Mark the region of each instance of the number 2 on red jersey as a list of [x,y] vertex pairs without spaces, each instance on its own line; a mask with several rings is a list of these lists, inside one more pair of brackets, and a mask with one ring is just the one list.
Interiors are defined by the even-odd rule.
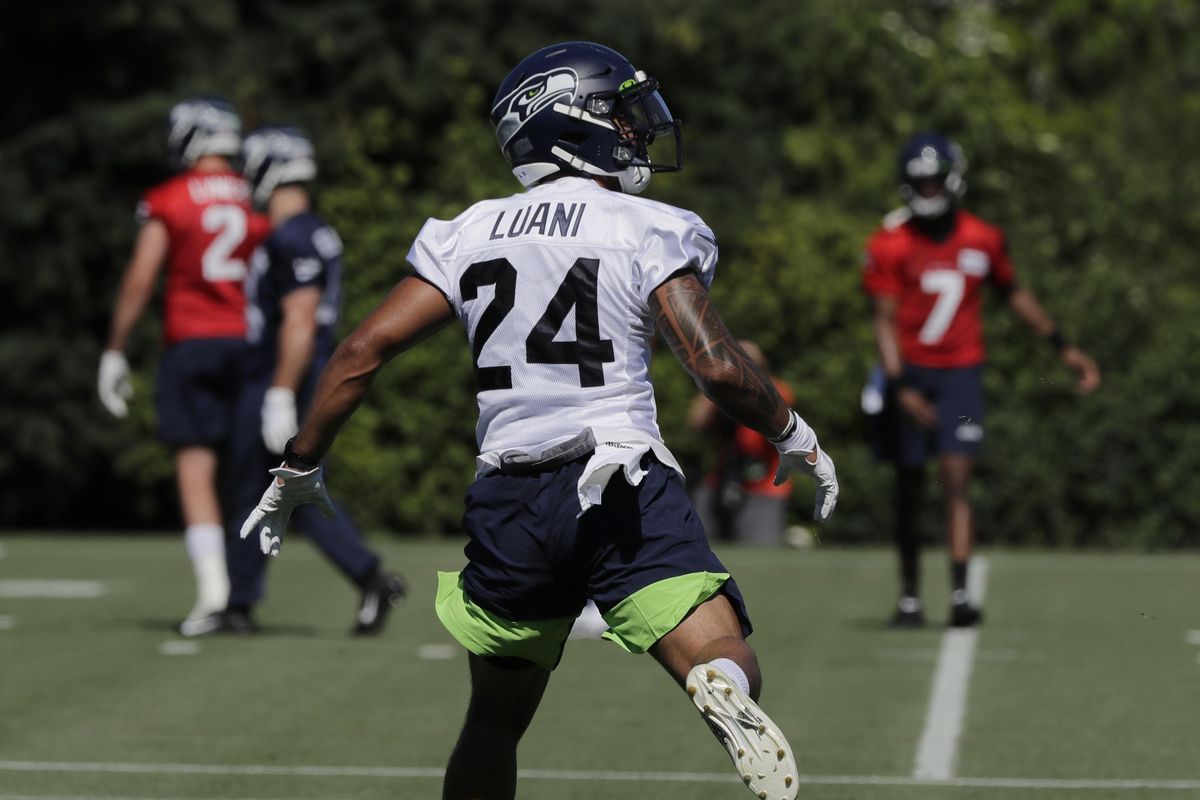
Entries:
[[246,211],[238,205],[226,204],[214,204],[205,208],[200,219],[204,231],[216,234],[201,257],[201,269],[203,278],[211,282],[243,280],[247,274],[246,261],[241,258],[235,258],[234,254],[245,240],[248,228]]

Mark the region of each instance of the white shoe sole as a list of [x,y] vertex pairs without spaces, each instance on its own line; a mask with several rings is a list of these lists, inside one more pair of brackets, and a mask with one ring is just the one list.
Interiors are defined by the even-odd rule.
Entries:
[[198,616],[189,615],[178,627],[178,631],[182,636],[190,638],[204,635],[217,631],[221,625],[221,617],[219,611],[209,614]]
[[798,790],[798,771],[790,747],[781,731],[752,700],[737,687],[723,671],[708,664],[702,664],[693,668],[686,679],[687,692],[718,740],[725,746],[743,781],[752,792],[762,800],[795,800]]

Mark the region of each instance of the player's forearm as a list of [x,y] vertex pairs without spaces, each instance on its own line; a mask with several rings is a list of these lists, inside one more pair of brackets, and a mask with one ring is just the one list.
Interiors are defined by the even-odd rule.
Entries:
[[408,276],[400,282],[385,299],[339,346],[319,378],[313,403],[299,432],[293,441],[292,451],[311,462],[324,457],[341,427],[363,400],[375,375],[384,363],[441,328],[453,318],[453,309],[442,294],[422,280]]
[[120,290],[111,323],[105,349],[122,352],[126,349],[129,337],[137,321],[141,316],[152,295],[152,286],[133,280],[127,277]]
[[151,297],[158,273],[167,256],[169,248],[169,236],[166,226],[161,220],[153,219],[143,225],[138,234],[131,257],[122,280],[106,346],[108,350],[124,351],[133,328]]
[[278,355],[272,385],[298,391],[310,366],[314,349],[317,326],[314,319],[297,319],[285,318],[278,335]]
[[724,324],[702,284],[693,276],[687,275],[669,281],[657,290],[651,299],[651,307],[656,316],[658,329],[669,347],[703,393],[727,415],[740,424],[770,438],[777,437],[789,423],[789,410],[770,378],[742,349]]
[[339,346],[321,374],[315,390],[313,402],[293,442],[292,450],[306,459],[315,461],[324,458],[341,428],[365,398],[374,377],[385,360],[380,352],[368,343],[352,335]]
[[873,327],[878,356],[888,379],[893,380],[899,379],[903,371],[903,362],[900,351],[899,336],[896,327],[894,310],[887,308],[877,308],[876,312],[873,317]]
[[1010,294],[1008,300],[1009,306],[1019,319],[1036,334],[1042,337],[1049,337],[1056,331],[1057,327],[1052,317],[1048,314],[1034,295],[1029,290],[1017,288]]

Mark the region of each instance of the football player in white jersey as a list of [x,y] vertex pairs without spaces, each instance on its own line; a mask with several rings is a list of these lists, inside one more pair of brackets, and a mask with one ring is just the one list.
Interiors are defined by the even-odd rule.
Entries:
[[632,653],[649,652],[684,688],[754,794],[774,800],[796,797],[799,773],[784,734],[755,703],[762,683],[756,656],[744,639],[752,630],[738,586],[712,552],[686,492],[679,467],[660,436],[648,370],[651,340],[656,328],[699,386],[727,415],[774,440],[781,453],[780,482],[793,470],[814,476],[817,486],[814,518],[821,522],[833,512],[838,490],[834,469],[808,425],[783,402],[767,375],[739,347],[707,297],[718,255],[712,231],[692,212],[637,197],[654,172],[680,168],[679,128],[658,92],[658,83],[611,49],[584,41],[547,46],[520,62],[499,88],[491,117],[503,152],[527,191],[507,198],[481,201],[450,221],[428,220],[407,256],[417,275],[405,278],[337,349],[320,380],[310,412],[241,535],[256,534],[265,553],[277,554],[292,508],[310,501],[328,509],[320,462],[383,363],[457,317],[468,330],[478,385],[478,471],[466,497],[467,564],[461,572],[440,574],[436,608],[445,627],[469,652],[472,692],[466,721],[447,768],[442,798],[514,798],[517,743],[532,718],[578,613],[590,598],[609,624],[605,637]]

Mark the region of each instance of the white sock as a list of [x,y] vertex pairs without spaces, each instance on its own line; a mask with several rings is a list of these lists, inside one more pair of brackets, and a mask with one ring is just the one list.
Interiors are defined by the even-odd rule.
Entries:
[[188,526],[185,532],[185,544],[195,575],[197,590],[196,604],[191,616],[201,616],[223,610],[228,602],[229,582],[225,558],[224,529],[218,524],[198,524]]
[[725,673],[737,686],[743,693],[749,696],[750,692],[750,687],[748,679],[746,675],[740,666],[732,660],[725,658],[718,658],[709,662],[710,665],[719,669]]

